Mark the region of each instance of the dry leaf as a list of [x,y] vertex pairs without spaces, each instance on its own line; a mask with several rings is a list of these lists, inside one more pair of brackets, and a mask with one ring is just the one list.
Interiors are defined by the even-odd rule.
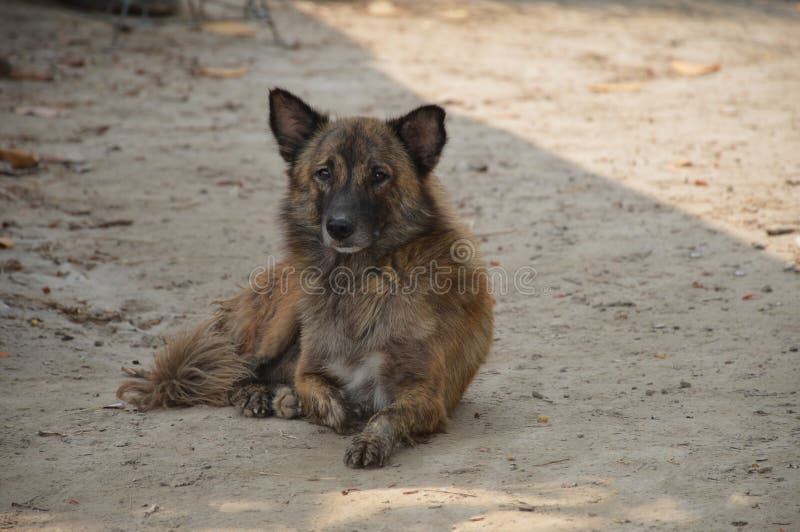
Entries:
[[0,159],[8,164],[15,169],[23,169],[36,167],[39,161],[37,156],[31,152],[24,150],[12,148],[0,148]]
[[719,64],[707,64],[688,62],[686,61],[674,60],[670,62],[670,67],[673,72],[681,76],[690,77],[703,76],[717,71],[721,68]]
[[203,67],[199,66],[192,69],[192,75],[197,76],[223,79],[230,78],[241,78],[247,73],[247,69],[245,66],[233,67]]
[[614,93],[637,92],[641,90],[642,83],[636,82],[627,82],[625,83],[605,83],[591,84],[589,87],[590,91],[596,93]]
[[9,358],[10,356],[11,355],[7,352],[0,352],[0,358]]
[[221,35],[230,36],[242,36],[247,37],[256,35],[256,30],[254,26],[246,23],[235,21],[218,21],[216,22],[208,22],[200,25],[200,29],[205,32]]
[[545,415],[541,415],[537,417],[537,422],[540,423],[547,423],[549,420],[549,416]]
[[376,16],[391,16],[396,14],[397,10],[396,6],[392,2],[384,0],[380,0],[378,1],[374,1],[369,4],[367,8],[367,12],[371,15]]
[[63,65],[74,68],[80,68],[86,66],[86,60],[84,57],[72,54],[68,54],[59,58],[58,62]]
[[10,249],[14,247],[14,240],[9,237],[0,237],[0,249]]
[[666,357],[667,355],[663,353],[659,353],[654,355],[656,359],[666,359]]
[[479,516],[474,516],[468,519],[468,521],[473,522],[481,521],[485,519],[486,517],[486,515],[477,515]]
[[23,81],[53,81],[53,75],[47,72],[35,71],[22,71],[12,70],[8,77],[11,79]]

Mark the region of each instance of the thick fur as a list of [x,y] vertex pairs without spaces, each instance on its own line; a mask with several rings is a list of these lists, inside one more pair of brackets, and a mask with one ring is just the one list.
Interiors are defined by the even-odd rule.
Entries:
[[[117,393],[145,409],[188,404],[237,404],[244,415],[294,417],[301,413],[307,419],[343,433],[360,429],[345,454],[345,463],[352,467],[384,466],[398,443],[413,442],[441,430],[491,348],[493,299],[472,236],[456,221],[447,206],[433,171],[446,140],[443,109],[425,105],[398,119],[346,118],[333,121],[285,90],[270,91],[270,125],[289,169],[289,186],[281,209],[288,254],[286,260],[254,278],[254,286],[221,303],[214,319],[162,349],[144,381],[125,383]],[[353,230],[343,234],[331,230],[330,220],[345,221]]]
[[200,404],[223,406],[230,404],[230,394],[234,384],[252,376],[228,337],[213,330],[211,323],[205,323],[193,330],[177,334],[169,342],[167,346],[155,359],[153,367],[149,371],[139,374],[145,379],[124,383],[117,391],[118,397],[126,397],[143,410],[175,406],[188,406]]

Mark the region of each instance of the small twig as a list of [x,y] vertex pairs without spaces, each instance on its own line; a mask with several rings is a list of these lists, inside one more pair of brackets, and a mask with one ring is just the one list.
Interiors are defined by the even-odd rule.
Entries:
[[338,480],[338,477],[327,477],[311,476],[295,475],[279,473],[271,472],[259,472],[259,475],[291,478],[301,479],[310,481],[331,480]]
[[572,458],[566,458],[560,459],[558,460],[550,461],[538,464],[535,464],[531,466],[533,467],[538,467],[556,464],[565,462],[570,460]]
[[289,439],[298,439],[296,438],[298,437],[287,434],[282,430],[280,430],[279,433],[280,436]]
[[455,492],[451,491],[434,489],[423,489],[420,491],[431,492],[444,493],[453,495],[457,495],[463,497],[470,497],[475,498],[478,496],[477,495],[459,492]]
[[516,229],[504,229],[506,230],[501,230],[483,233],[478,233],[474,235],[477,238],[481,238],[485,237],[502,235],[516,233]]

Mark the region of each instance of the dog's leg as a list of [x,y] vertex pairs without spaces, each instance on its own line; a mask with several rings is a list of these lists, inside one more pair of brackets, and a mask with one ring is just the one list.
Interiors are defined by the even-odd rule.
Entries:
[[322,375],[298,371],[295,377],[295,385],[297,394],[303,406],[304,413],[308,420],[315,423],[327,426],[339,433],[347,432],[348,424],[347,411],[342,393],[328,382]]
[[429,384],[425,384],[407,388],[399,394],[395,401],[375,414],[361,433],[356,436],[346,451],[344,461],[347,466],[354,468],[381,467],[386,464],[396,444],[405,441],[412,442],[415,438],[439,431],[444,427],[447,417],[443,401],[436,389]]
[[297,417],[301,414],[301,406],[293,389],[285,384],[248,383],[243,385],[237,389],[232,400],[244,417],[269,417],[273,416],[285,419],[291,419]]

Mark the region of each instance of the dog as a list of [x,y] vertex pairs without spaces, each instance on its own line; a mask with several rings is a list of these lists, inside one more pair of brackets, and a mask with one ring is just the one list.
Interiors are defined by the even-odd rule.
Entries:
[[437,105],[422,106],[401,117],[387,120],[363,117],[331,119],[286,90],[276,88],[269,91],[269,124],[287,168],[288,184],[280,215],[287,249],[286,260],[252,274],[250,286],[231,299],[220,301],[213,317],[192,330],[178,334],[156,356],[150,371],[127,371],[138,378],[122,384],[116,395],[143,410],[186,405],[236,405],[243,415],[253,417],[303,418],[342,433],[357,432],[344,455],[344,463],[352,468],[383,467],[399,443],[413,444],[442,429],[489,352],[493,338],[493,299],[486,270],[477,253],[474,239],[449,209],[434,170],[446,142],[445,111]]

